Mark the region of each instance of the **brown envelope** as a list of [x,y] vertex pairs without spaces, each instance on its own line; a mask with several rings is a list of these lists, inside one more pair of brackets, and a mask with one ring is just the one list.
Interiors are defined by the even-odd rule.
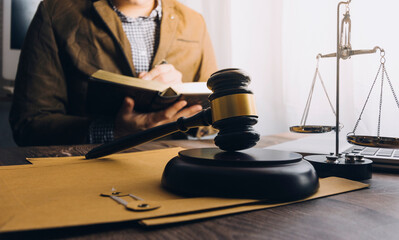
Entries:
[[327,177],[329,178],[320,179],[320,187],[317,193],[305,199],[290,202],[278,203],[268,203],[267,201],[263,201],[251,203],[244,205],[238,206],[234,206],[229,208],[212,210],[201,212],[171,216],[161,217],[149,219],[146,219],[139,221],[142,225],[149,226],[168,224],[201,219],[231,214],[275,207],[296,203],[310,200],[323,197],[351,191],[368,187],[368,185],[358,182],[336,177]]
[[[132,220],[139,220],[146,225],[154,225],[198,219],[276,206],[289,203],[275,204],[268,204],[264,201],[249,199],[197,198],[185,198],[171,193],[163,189],[160,183],[163,170],[167,162],[176,155],[181,148],[168,149],[112,155],[106,158],[87,160],[81,157],[46,158],[28,159],[34,164],[30,165],[0,167],[0,232],[14,231],[84,225]],[[158,209],[142,212],[129,211],[108,197],[101,197],[99,193],[110,192],[113,187],[119,191],[131,193],[149,201],[156,201],[162,206]],[[363,188],[369,185],[340,178],[328,178],[321,180],[320,190],[310,199]]]

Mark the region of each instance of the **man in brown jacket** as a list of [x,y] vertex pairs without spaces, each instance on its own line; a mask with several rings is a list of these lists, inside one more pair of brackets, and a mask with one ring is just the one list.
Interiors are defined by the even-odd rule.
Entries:
[[[13,104],[10,115],[10,122],[17,145],[44,145],[92,143],[108,141],[121,136],[174,120],[182,116],[189,116],[199,111],[201,106],[194,106],[183,109],[185,102],[181,101],[162,111],[145,114],[134,111],[134,99],[126,98],[117,115],[111,119],[90,116],[87,112],[87,88],[89,76],[99,69],[130,76],[140,77],[146,80],[174,83],[179,82],[206,81],[211,74],[216,71],[216,63],[210,39],[202,16],[174,0],[44,0],[40,5],[28,31],[22,51],[16,79]],[[147,20],[156,24],[148,23],[152,34],[137,33],[134,26],[142,26]],[[167,64],[158,65],[162,60],[167,60]],[[144,37],[137,40],[137,36]],[[150,35],[150,41],[146,39]]]

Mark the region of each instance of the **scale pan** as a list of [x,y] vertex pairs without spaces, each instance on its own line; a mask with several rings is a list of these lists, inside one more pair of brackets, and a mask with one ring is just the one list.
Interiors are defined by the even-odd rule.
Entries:
[[360,135],[348,135],[347,137],[347,141],[352,144],[357,145],[369,147],[388,148],[399,148],[399,138],[385,137],[370,136]]
[[299,133],[323,133],[330,132],[336,129],[336,127],[335,126],[331,126],[313,125],[304,125],[302,126],[294,126],[290,127],[290,131],[292,132]]

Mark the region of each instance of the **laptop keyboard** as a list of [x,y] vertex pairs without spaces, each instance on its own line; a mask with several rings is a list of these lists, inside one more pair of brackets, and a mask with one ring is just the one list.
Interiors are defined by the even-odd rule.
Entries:
[[366,158],[368,158],[372,160],[376,163],[395,165],[399,165],[399,149],[374,148],[372,147],[353,146],[348,149],[348,150],[344,151],[344,153],[353,153],[362,155]]

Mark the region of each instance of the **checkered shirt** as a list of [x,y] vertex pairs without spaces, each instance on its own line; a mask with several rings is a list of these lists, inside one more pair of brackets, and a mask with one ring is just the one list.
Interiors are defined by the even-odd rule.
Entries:
[[[112,0],[109,0],[113,9],[118,15],[122,23],[123,29],[130,43],[133,58],[133,62],[136,72],[137,73],[144,72],[148,72],[152,63],[154,55],[157,49],[159,43],[160,25],[162,14],[162,10],[161,1],[159,0],[156,8],[152,11],[148,17],[144,17],[132,18],[128,17],[118,10],[112,2]],[[104,143],[112,141],[114,138],[113,128],[114,130],[114,120],[105,117],[101,117],[92,121],[89,127],[89,143]]]
[[158,1],[157,7],[152,11],[148,17],[142,17],[132,18],[128,17],[121,12],[112,4],[114,10],[118,15],[122,23],[123,29],[130,43],[133,58],[133,62],[136,72],[137,73],[144,72],[148,72],[150,68],[155,53],[159,43],[160,25],[162,14],[162,10],[161,1]]

